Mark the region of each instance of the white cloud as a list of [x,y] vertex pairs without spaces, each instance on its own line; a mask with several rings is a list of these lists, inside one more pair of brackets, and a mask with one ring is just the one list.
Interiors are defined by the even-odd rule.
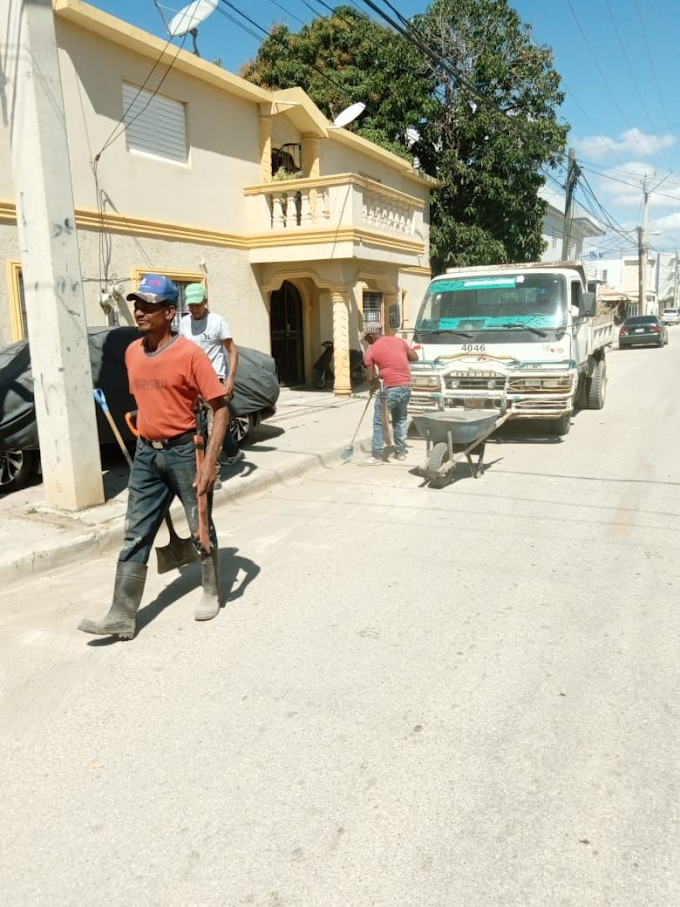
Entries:
[[582,139],[575,139],[574,145],[579,155],[584,159],[597,160],[624,155],[629,156],[649,156],[674,146],[677,140],[673,134],[657,135],[644,133],[636,126],[615,137],[601,135],[589,136]]

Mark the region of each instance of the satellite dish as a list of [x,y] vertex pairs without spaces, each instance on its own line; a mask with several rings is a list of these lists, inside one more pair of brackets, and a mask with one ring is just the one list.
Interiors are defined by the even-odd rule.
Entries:
[[181,9],[172,19],[167,27],[170,37],[180,37],[195,30],[199,25],[203,23],[216,8],[218,0],[195,0]]
[[357,102],[344,110],[333,120],[333,125],[337,127],[344,127],[348,125],[364,112],[366,105],[362,102]]

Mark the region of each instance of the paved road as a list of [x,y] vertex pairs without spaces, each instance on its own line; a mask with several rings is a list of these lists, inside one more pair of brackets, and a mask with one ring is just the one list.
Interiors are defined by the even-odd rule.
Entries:
[[563,441],[509,432],[488,450],[489,471],[477,482],[465,476],[444,491],[424,489],[410,470],[421,454],[416,441],[410,463],[361,470],[352,462],[277,489],[220,513],[224,579],[232,588],[228,605],[213,623],[197,626],[190,615],[196,575],[150,577],[137,640],[124,644],[88,639],[74,630],[81,614],[99,615],[108,605],[115,563],[108,558],[4,592],[0,620],[3,817],[0,834],[4,905],[164,905],[254,905],[258,907],[507,907],[669,907],[680,903],[678,646],[680,623],[676,542],[680,525],[679,400],[680,327],[667,349],[612,352],[607,408],[579,414]]

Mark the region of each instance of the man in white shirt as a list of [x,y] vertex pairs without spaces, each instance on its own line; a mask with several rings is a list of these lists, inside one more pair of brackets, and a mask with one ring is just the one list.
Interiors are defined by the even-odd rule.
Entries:
[[[181,319],[179,327],[180,334],[198,345],[206,352],[223,387],[226,401],[230,401],[234,392],[235,378],[238,366],[238,350],[225,319],[208,309],[208,299],[205,287],[198,283],[191,283],[185,288],[184,299],[190,310],[190,315]],[[227,457],[226,464],[231,466],[244,456],[227,428],[224,447]],[[208,410],[208,433],[212,427],[212,411]],[[219,483],[219,462],[217,467]]]

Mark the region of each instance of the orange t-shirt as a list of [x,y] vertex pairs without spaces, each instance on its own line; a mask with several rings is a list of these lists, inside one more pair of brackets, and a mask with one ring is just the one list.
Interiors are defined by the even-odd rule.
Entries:
[[157,352],[149,353],[144,350],[142,338],[128,346],[125,356],[130,391],[134,396],[138,407],[137,428],[142,437],[152,440],[167,439],[196,428],[195,410],[199,395],[208,400],[224,396],[224,390],[206,353],[194,343],[180,336],[175,336],[170,343]]

